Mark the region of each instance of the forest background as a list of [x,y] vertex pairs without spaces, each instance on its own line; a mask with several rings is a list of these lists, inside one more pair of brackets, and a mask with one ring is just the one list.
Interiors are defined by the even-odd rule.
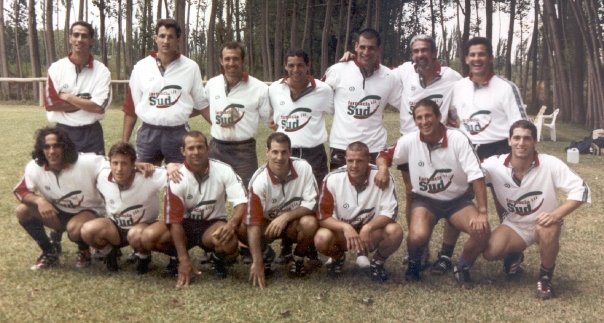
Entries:
[[[109,67],[115,80],[128,79],[133,64],[153,49],[154,24],[157,19],[169,17],[178,20],[184,28],[180,46],[181,52],[198,62],[203,76],[209,78],[219,73],[218,52],[222,43],[231,40],[242,41],[247,48],[246,63],[251,74],[265,81],[275,80],[283,76],[283,55],[290,48],[303,48],[311,55],[313,76],[318,77],[346,51],[353,49],[354,34],[365,27],[373,27],[381,32],[383,39],[382,64],[395,67],[410,59],[409,39],[420,33],[432,35],[437,40],[441,64],[453,67],[465,76],[467,69],[462,58],[462,44],[472,36],[485,36],[494,40],[495,72],[517,83],[521,91],[529,114],[535,114],[541,105],[549,106],[548,112],[559,107],[562,121],[575,123],[591,129],[604,127],[604,6],[600,0],[350,0],[222,0],[165,0],[143,1],[121,0],[1,0],[0,6],[0,74],[0,100],[38,100],[37,82],[23,83],[10,82],[11,78],[43,77],[48,66],[69,51],[68,32],[70,24],[77,20],[91,21],[96,29],[94,55]],[[114,102],[122,102],[125,85],[115,85]],[[493,22],[498,22],[498,35],[493,35]]]

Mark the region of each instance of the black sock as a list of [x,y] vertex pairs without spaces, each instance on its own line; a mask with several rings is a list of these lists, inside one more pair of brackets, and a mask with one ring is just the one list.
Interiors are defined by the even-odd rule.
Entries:
[[421,259],[423,251],[423,246],[422,248],[418,248],[413,250],[409,250],[409,262],[413,262],[419,264],[421,261]]
[[451,245],[449,244],[443,243],[441,247],[440,255],[443,255],[448,257],[451,258],[454,251],[455,245]]
[[555,264],[552,268],[548,268],[544,267],[541,263],[539,276],[542,277],[546,276],[550,278],[550,281],[553,277],[554,270],[555,268]]
[[88,250],[90,248],[88,244],[83,241],[76,241],[78,242],[74,242],[78,245],[78,250],[82,251],[83,250]]
[[504,257],[507,259],[509,259],[509,261],[513,262],[517,261],[521,257],[523,253],[521,252],[510,252]]
[[20,224],[24,229],[33,239],[39,246],[43,252],[53,252],[53,247],[47,235],[43,225],[42,221],[36,218],[33,218],[28,220],[23,221],[19,221]]

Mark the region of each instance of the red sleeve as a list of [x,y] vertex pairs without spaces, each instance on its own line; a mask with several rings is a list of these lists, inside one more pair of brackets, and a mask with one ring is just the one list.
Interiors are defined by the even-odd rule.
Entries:
[[44,105],[46,110],[48,110],[48,108],[60,103],[64,102],[59,96],[55,88],[51,78],[48,75],[46,83],[46,88],[44,92]]
[[25,179],[24,176],[14,189],[13,192],[18,200],[22,201],[24,197],[28,195],[33,193],[28,189],[26,183],[25,184]]
[[393,157],[396,146],[396,144],[393,145],[379,152],[378,158],[382,158],[386,160],[388,164],[388,166],[391,166],[392,165]]
[[333,196],[329,190],[326,186],[327,181],[324,181],[322,188],[321,193],[317,215],[318,221],[324,220],[332,216],[334,207],[334,201]]
[[250,198],[248,204],[248,214],[246,218],[246,225],[262,225],[264,217],[263,214],[263,209],[261,201],[259,196],[253,192],[253,188],[250,192]]
[[174,223],[178,224],[182,223],[184,216],[185,212],[185,208],[183,203],[180,198],[179,198],[171,192],[169,184],[167,188],[167,193],[164,198],[164,219],[166,224]]
[[123,108],[122,111],[127,115],[132,116],[136,116],[134,103],[132,97],[132,95],[130,87],[128,87],[127,94],[123,104]]

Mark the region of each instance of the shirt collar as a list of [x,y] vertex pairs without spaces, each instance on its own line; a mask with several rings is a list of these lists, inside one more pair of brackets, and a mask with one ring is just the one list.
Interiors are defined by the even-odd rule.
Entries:
[[293,165],[291,158],[289,160],[289,174],[288,174],[286,179],[284,180],[281,179],[271,171],[270,167],[268,167],[268,162],[266,167],[267,169],[268,175],[273,185],[280,184],[284,184],[292,180],[297,179],[298,175]]
[[[436,74],[434,78],[432,83],[433,83],[441,79],[442,75],[441,73],[442,67],[439,61],[435,60],[433,66],[434,64],[435,74]],[[414,62],[413,65],[415,71],[418,75],[419,77],[420,85],[424,88],[427,86],[425,82],[424,78],[422,74],[418,72],[417,67],[417,66]]]
[[[148,54],[151,56],[155,58],[158,58],[158,52],[156,51],[152,51]],[[175,59],[176,59],[180,58],[181,54],[180,52],[177,52],[177,55]]]
[[[94,58],[90,53],[87,61],[86,64],[82,65],[82,67],[86,67],[90,69],[94,68],[93,67]],[[73,53],[71,52],[69,52],[67,57],[71,63],[77,66],[79,65],[75,63],[72,58]]]
[[[433,146],[433,149],[442,148],[448,148],[448,144],[447,127],[441,123],[438,124],[440,128],[443,132],[443,136],[439,142]],[[425,142],[423,143],[430,144],[425,141],[425,140],[424,136],[419,132],[420,141]]]
[[474,85],[480,87],[487,86],[495,74],[492,70],[488,76],[487,75],[486,81],[485,81],[481,83],[477,83],[473,78],[473,74],[471,73],[469,73],[468,77],[473,83],[474,81]]
[[[534,158],[531,164],[531,168],[534,167],[536,167],[540,165],[540,161],[539,158],[538,153],[539,152],[535,151]],[[504,165],[507,167],[512,167],[510,163],[512,154],[510,152],[507,157],[506,157],[504,161]]]
[[194,175],[196,179],[200,184],[202,183],[209,178],[210,166],[209,160],[208,162],[208,166],[206,170],[203,174],[200,174],[196,173],[186,161],[184,161],[184,166]]
[[[249,73],[245,71],[243,71],[242,78],[240,81],[247,82],[249,79]],[[224,69],[221,65],[220,69],[221,73],[223,76],[225,80],[226,83],[226,76],[224,74]]]
[[[366,177],[364,182],[360,184],[355,185],[353,184],[353,185],[357,191],[359,193],[363,191],[368,187],[369,183],[369,173],[371,172],[371,168],[368,168],[368,173]],[[352,185],[353,182],[348,173],[347,171],[348,180]]]
[[380,69],[380,61],[378,60],[375,65],[376,66],[370,67],[370,74],[366,76],[365,76],[363,67],[359,64],[357,60],[355,58],[354,62],[361,72],[365,77],[370,77],[374,73]]

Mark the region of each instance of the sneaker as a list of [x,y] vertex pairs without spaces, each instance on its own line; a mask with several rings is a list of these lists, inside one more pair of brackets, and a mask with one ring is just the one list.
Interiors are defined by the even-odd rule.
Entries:
[[292,262],[289,273],[291,277],[303,277],[306,275],[306,271],[304,265],[304,259],[305,258],[301,257],[298,259],[296,259]]
[[320,268],[322,267],[323,263],[320,258],[319,259],[318,253],[314,245],[310,245],[307,252],[308,264],[310,267],[315,268]]
[[421,267],[419,263],[415,261],[411,260],[408,260],[406,273],[405,274],[405,280],[411,282],[416,282],[421,280]]
[[36,263],[30,267],[30,269],[36,271],[36,270],[47,269],[58,264],[59,260],[59,256],[57,252],[54,250],[51,252],[42,252],[42,253],[37,259]]
[[177,257],[170,257],[169,262],[165,269],[163,270],[162,275],[164,277],[177,277],[178,275],[178,270],[179,262]]
[[405,253],[402,258],[402,261],[403,265],[404,265],[408,264],[409,260],[409,258],[410,258],[408,253]]
[[439,253],[438,258],[432,265],[430,270],[431,274],[436,275],[443,275],[447,273],[449,271],[453,269],[453,265],[450,257]]
[[141,275],[146,274],[149,270],[149,265],[151,261],[151,255],[147,255],[149,256],[143,258],[137,255],[136,258],[136,268],[137,274]]
[[276,254],[275,252],[270,245],[269,245],[263,253],[263,260],[264,266],[265,276],[272,274],[272,262],[274,261]]
[[541,300],[546,300],[552,298],[553,292],[552,293],[551,279],[549,276],[545,275],[538,280],[537,287],[536,297]]
[[279,256],[276,257],[274,261],[276,264],[283,265],[287,264],[292,261],[293,261],[294,258],[292,252],[292,246],[290,243],[286,243],[282,242],[282,245],[281,250]]
[[76,265],[75,263],[76,268],[80,269],[85,268],[90,266],[91,262],[91,254],[90,249],[86,249],[84,250],[78,250],[78,252],[76,260]]
[[120,249],[116,247],[113,247],[110,252],[109,252],[105,258],[105,261],[106,267],[109,272],[116,272],[119,270],[118,261],[117,251]]
[[219,254],[215,252],[214,252],[210,254],[210,255],[212,267],[216,276],[219,278],[226,278],[227,274],[227,272],[224,255]]
[[455,266],[454,269],[454,274],[456,279],[461,286],[465,289],[471,289],[474,287],[474,283],[471,278],[470,271],[470,267],[466,266],[461,267]]
[[370,261],[366,254],[358,254],[356,259],[356,263],[359,268],[364,269],[365,269],[371,266],[371,262]]
[[243,247],[243,246],[239,248],[239,252],[242,262],[242,263],[247,265],[251,264],[253,260],[251,254],[251,253],[248,247]]
[[510,278],[522,274],[524,270],[521,266],[524,260],[524,253],[511,253],[506,255],[503,262],[503,270],[506,275]]
[[63,233],[63,232],[56,231],[52,230],[50,233],[50,242],[53,246],[54,247],[57,254],[60,255],[62,252],[62,248],[61,244]]
[[336,259],[332,257],[332,262],[328,265],[327,270],[328,268],[328,274],[335,277],[341,275],[342,273],[345,262],[346,257],[345,254],[341,257]]
[[[131,251],[126,257],[125,261],[130,264],[138,263],[139,258],[139,254],[137,252],[133,251]],[[118,257],[121,256],[121,251],[118,255]]]
[[373,259],[370,263],[370,272],[372,280],[379,282],[384,282],[388,280],[389,279],[389,275],[385,268],[384,267],[384,262],[379,262]]

